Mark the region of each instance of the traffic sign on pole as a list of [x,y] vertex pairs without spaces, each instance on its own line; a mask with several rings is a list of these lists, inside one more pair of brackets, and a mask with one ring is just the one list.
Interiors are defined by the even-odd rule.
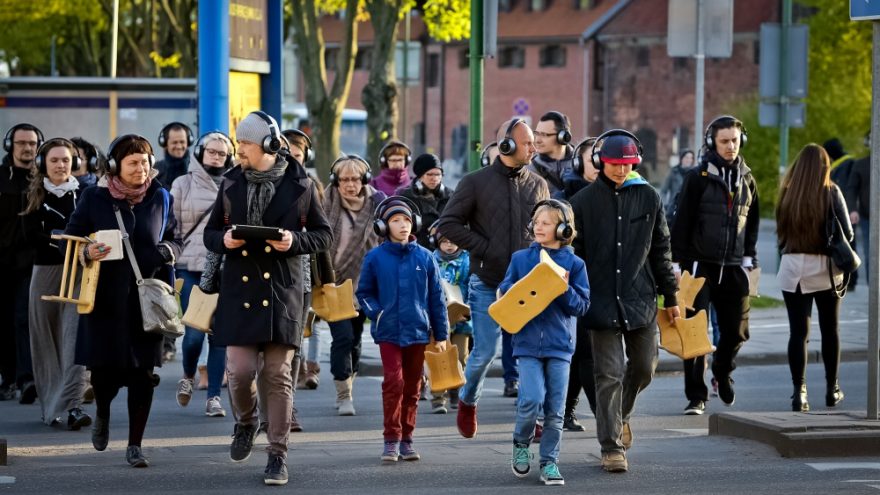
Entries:
[[880,19],[880,0],[850,0],[850,16],[851,20],[876,20]]

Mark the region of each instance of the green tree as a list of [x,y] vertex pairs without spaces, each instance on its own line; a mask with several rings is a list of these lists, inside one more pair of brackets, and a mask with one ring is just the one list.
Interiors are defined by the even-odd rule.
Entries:
[[[784,161],[787,167],[803,146],[811,142],[821,143],[832,137],[838,137],[848,152],[856,156],[865,153],[863,139],[870,126],[871,104],[871,60],[872,30],[870,22],[854,22],[849,20],[848,2],[821,0],[796,0],[814,13],[801,21],[809,26],[808,79],[808,96],[806,100],[806,124],[804,128],[790,130],[789,156]],[[762,216],[773,217],[777,198],[780,168],[778,128],[765,128],[758,125],[758,101],[756,96],[747,102],[739,102],[735,114],[743,119],[749,131],[749,142],[744,154],[758,182]]]

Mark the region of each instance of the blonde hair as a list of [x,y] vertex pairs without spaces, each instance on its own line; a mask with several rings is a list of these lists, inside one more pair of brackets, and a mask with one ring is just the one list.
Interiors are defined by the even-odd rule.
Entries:
[[358,159],[352,158],[343,158],[335,162],[337,163],[333,166],[332,173],[338,178],[343,171],[353,171],[362,177],[367,173],[368,167],[366,163]]
[[546,212],[554,219],[557,227],[562,223],[567,222],[572,231],[572,235],[566,240],[560,238],[556,235],[556,231],[554,228],[554,237],[564,245],[570,245],[573,240],[577,235],[573,221],[573,211],[569,205],[560,201],[555,201],[551,203],[542,204],[536,208],[532,216],[531,223],[534,225],[541,214]]

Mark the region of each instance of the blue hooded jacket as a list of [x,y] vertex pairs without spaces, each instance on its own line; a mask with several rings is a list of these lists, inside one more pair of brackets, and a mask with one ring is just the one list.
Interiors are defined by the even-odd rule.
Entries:
[[575,349],[576,335],[576,318],[586,314],[590,305],[590,292],[586,269],[583,260],[576,256],[571,247],[566,246],[560,249],[543,248],[535,242],[525,249],[514,253],[504,279],[498,288],[501,293],[505,293],[517,282],[529,273],[540,261],[540,250],[545,250],[556,263],[569,272],[569,286],[567,291],[553,300],[547,308],[523,327],[521,331],[512,337],[513,357],[556,358],[570,362]]
[[403,244],[387,241],[368,252],[364,259],[356,295],[361,307],[372,322],[371,335],[376,343],[386,342],[405,347],[416,344],[428,344],[430,330],[436,342],[448,339],[448,320],[445,297],[442,290],[440,272],[431,252],[414,242]]
[[[460,288],[462,299],[466,304],[468,297],[468,285],[470,270],[470,266],[469,255],[467,251],[461,250],[458,256],[451,260],[446,261],[442,259],[442,253],[439,249],[435,249],[433,256],[439,267],[442,279]],[[468,335],[473,335],[473,328],[470,321],[456,323],[453,332],[457,334]]]

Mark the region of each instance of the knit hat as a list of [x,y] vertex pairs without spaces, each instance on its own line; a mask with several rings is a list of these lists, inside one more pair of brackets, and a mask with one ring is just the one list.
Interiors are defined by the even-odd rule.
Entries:
[[412,209],[407,202],[401,199],[397,199],[394,197],[390,197],[385,202],[382,208],[377,215],[378,219],[383,221],[386,225],[394,215],[399,214],[405,215],[407,217],[414,223],[414,214]]
[[432,169],[436,168],[442,170],[442,165],[439,158],[435,155],[431,154],[422,154],[415,159],[413,166],[413,172],[416,178],[419,178]]
[[[269,123],[254,112],[250,112],[244,119],[240,121],[236,128],[236,139],[240,141],[244,140],[258,144],[262,144],[264,139],[272,134]],[[267,115],[268,118],[277,129],[277,123],[272,117]]]

